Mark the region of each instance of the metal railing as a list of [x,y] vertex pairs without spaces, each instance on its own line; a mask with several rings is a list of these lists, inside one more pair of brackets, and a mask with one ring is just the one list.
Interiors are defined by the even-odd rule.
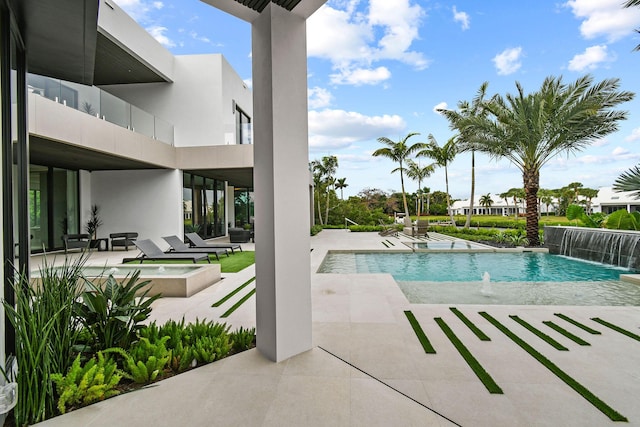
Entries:
[[352,220],[346,217],[345,218],[345,228],[348,232],[349,231],[349,227],[348,229],[349,223],[353,225],[359,225],[359,224]]

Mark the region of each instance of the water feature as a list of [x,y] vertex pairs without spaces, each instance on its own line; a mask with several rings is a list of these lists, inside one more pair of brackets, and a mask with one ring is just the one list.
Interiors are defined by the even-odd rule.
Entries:
[[493,295],[493,292],[490,279],[490,274],[486,270],[483,274],[482,280],[482,284],[480,289],[480,293],[484,295],[489,296]]
[[620,266],[640,271],[640,232],[630,231],[568,227],[545,227],[545,244],[549,249],[550,253],[559,254],[591,261]]

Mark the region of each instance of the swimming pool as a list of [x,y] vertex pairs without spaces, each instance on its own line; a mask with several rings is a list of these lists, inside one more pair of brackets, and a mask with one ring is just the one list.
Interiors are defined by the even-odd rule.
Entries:
[[413,248],[417,250],[484,250],[493,250],[493,248],[480,244],[464,240],[440,240],[437,241],[413,242]]
[[619,281],[620,274],[631,273],[628,269],[604,265],[546,253],[517,252],[511,253],[485,253],[420,252],[412,253],[335,253],[329,252],[317,273],[387,273],[392,275],[411,303],[462,304],[567,305],[640,305],[640,285]]

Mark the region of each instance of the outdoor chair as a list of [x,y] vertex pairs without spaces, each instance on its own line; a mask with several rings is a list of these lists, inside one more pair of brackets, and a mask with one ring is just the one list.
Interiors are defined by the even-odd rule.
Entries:
[[242,228],[229,228],[228,230],[229,238],[231,243],[246,243],[250,241],[252,237],[253,232],[250,230],[246,230]]
[[111,246],[112,250],[118,247],[124,247],[128,252],[129,247],[135,247],[134,242],[138,236],[138,232],[121,232],[117,233],[110,233]]
[[384,236],[397,236],[398,232],[395,222],[394,224],[389,224],[385,223],[381,218],[379,222],[382,229],[379,233],[379,235]]
[[134,261],[138,261],[141,263],[145,260],[186,260],[191,261],[194,263],[206,259],[209,263],[211,262],[207,253],[202,252],[198,253],[191,252],[189,253],[180,253],[172,252],[166,253],[152,241],[148,239],[143,239],[134,241],[134,245],[142,252],[137,258],[127,258],[123,259],[123,263]]
[[71,249],[81,249],[83,250],[88,248],[90,243],[90,234],[64,234],[62,237],[65,253]]
[[219,254],[225,254],[229,256],[227,249],[223,248],[192,248],[187,245],[177,236],[173,235],[174,236],[166,236],[162,238],[169,244],[171,248],[168,253],[201,253],[214,254],[219,261]]
[[197,233],[192,232],[185,235],[190,242],[192,248],[203,248],[201,249],[210,248],[221,248],[230,249],[233,253],[236,248],[242,252],[242,248],[240,244],[226,243],[211,243],[207,242],[200,237]]
[[414,225],[412,227],[412,236],[414,237],[419,236],[428,237],[428,233],[427,233],[429,225],[429,224],[428,220],[424,220],[418,219]]

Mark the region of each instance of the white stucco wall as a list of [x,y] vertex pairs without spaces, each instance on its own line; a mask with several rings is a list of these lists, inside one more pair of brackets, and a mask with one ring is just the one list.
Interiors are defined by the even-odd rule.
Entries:
[[173,83],[155,83],[101,86],[103,89],[128,102],[174,125],[174,146],[179,147],[217,145],[235,142],[235,112],[233,108],[233,101],[251,117],[253,116],[252,93],[220,53],[206,55],[184,55],[175,57]]
[[[97,171],[91,173],[92,203],[99,206],[104,224],[98,230],[98,237],[108,237],[111,232],[139,232],[139,239],[151,239],[159,246],[164,249],[169,247],[161,237],[168,235],[177,235],[181,237],[183,232],[182,205],[182,173],[177,170],[134,170],[130,171]],[[88,212],[82,212],[85,217]]]

